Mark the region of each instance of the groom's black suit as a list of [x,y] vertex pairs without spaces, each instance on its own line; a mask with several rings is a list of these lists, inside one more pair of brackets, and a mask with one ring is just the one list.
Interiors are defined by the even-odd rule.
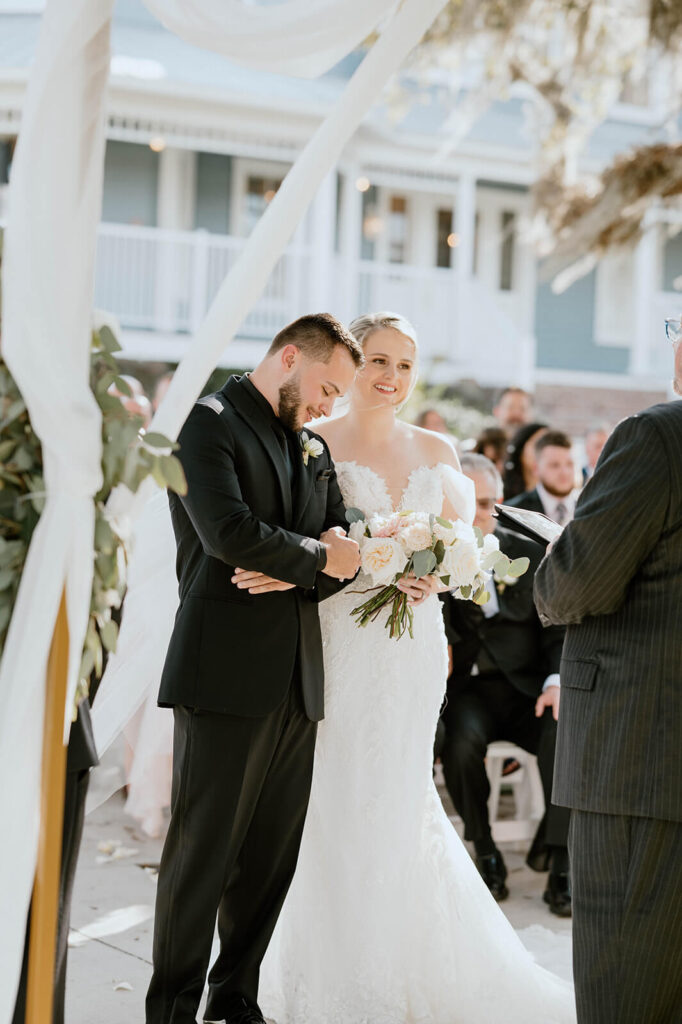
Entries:
[[682,896],[680,857],[682,838],[682,401],[654,407],[621,423],[612,434],[578,502],[575,517],[537,571],[535,583],[536,605],[545,622],[568,624],[561,668],[562,691],[554,790],[554,801],[573,808],[570,841],[573,882],[575,975],[579,1024],[678,1024],[682,1019]]
[[[161,681],[159,704],[175,708],[172,814],[160,868],[154,939],[154,973],[147,998],[147,1024],[188,1024],[194,1022],[205,979],[217,913],[221,952],[210,974],[206,1019],[224,1019],[236,995],[256,1005],[259,967],[294,872],[309,795],[316,722],[323,717],[323,668],[317,601],[343,585],[321,574],[327,555],[318,538],[325,529],[346,525],[344,506],[328,448],[305,465],[299,436],[286,430],[248,377],[231,378],[220,392],[199,401],[181,431],[179,456],[188,480],[186,497],[169,496],[177,544],[180,603]],[[230,583],[235,566],[259,571],[296,585],[296,589],[254,596]]]

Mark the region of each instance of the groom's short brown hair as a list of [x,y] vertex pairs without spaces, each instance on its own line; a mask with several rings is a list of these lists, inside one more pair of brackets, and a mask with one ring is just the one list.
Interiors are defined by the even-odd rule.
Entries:
[[341,346],[347,350],[357,368],[364,366],[364,358],[362,347],[350,332],[344,327],[342,323],[329,313],[317,313],[303,316],[284,327],[274,338],[267,353],[268,357],[290,344],[295,346],[311,360],[325,363],[329,362],[336,347]]

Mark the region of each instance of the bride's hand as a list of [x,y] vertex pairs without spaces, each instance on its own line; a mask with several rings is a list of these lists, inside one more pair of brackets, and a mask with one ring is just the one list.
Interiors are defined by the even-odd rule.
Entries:
[[431,595],[439,592],[440,588],[439,581],[434,576],[428,576],[417,578],[413,575],[402,577],[396,584],[397,588],[408,595],[408,603],[413,606],[421,604]]
[[247,589],[250,594],[262,594],[275,591],[284,591],[296,588],[294,584],[283,582],[256,571],[244,570],[240,568],[235,568],[235,572],[230,582],[235,583],[238,589]]

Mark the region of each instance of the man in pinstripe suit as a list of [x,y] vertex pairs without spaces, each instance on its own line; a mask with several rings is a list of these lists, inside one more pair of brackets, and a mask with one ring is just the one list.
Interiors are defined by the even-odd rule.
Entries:
[[[568,625],[561,666],[561,696],[553,800],[572,809],[569,845],[573,885],[574,967],[579,1024],[680,1024],[682,1020],[682,502],[682,401],[653,407],[622,422],[611,436],[579,501],[574,518],[541,564],[535,578],[535,600],[543,622]],[[676,390],[682,395],[682,324],[668,331],[675,349]]]

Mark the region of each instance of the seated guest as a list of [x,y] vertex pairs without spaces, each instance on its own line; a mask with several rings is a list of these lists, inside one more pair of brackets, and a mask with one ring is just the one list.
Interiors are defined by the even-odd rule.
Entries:
[[434,408],[424,408],[418,415],[415,420],[415,425],[424,429],[445,434],[449,433],[447,424],[443,416]]
[[521,427],[513,436],[508,445],[503,477],[504,498],[505,502],[520,494],[533,489],[537,482],[537,470],[535,452],[535,443],[549,428],[545,423],[534,422]]
[[551,430],[544,433],[535,444],[535,454],[537,470],[537,482],[535,487],[509,500],[509,504],[515,506],[543,513],[562,526],[572,520],[579,491],[575,487],[575,466],[570,438],[562,432]]
[[447,686],[447,702],[442,714],[443,729],[439,748],[447,789],[465,827],[465,838],[474,844],[477,866],[496,901],[507,898],[507,868],[491,834],[488,810],[490,787],[485,765],[488,744],[497,740],[508,740],[537,756],[547,808],[527,860],[532,869],[550,871],[544,898],[553,914],[567,918],[571,913],[567,844],[569,811],[551,804],[551,797],[559,697],[559,667],[564,635],[563,627],[543,629],[533,603],[533,577],[545,551],[538,544],[498,526],[491,512],[502,491],[500,476],[491,462],[479,454],[462,455],[462,470],[475,484],[477,513],[474,522],[485,534],[496,533],[502,551],[512,559],[525,556],[531,560],[528,572],[517,580],[489,585],[491,600],[483,607],[445,595],[444,608],[446,631],[452,646],[452,667]]
[[483,455],[494,463],[500,474],[504,471],[508,442],[506,433],[500,427],[490,427],[483,430],[477,439],[473,450],[475,453]]
[[509,438],[521,427],[529,423],[533,412],[531,395],[522,388],[517,386],[510,386],[500,392],[496,399],[492,412],[499,426]]
[[585,464],[582,470],[583,484],[587,482],[592,476],[598,460],[610,434],[609,428],[604,425],[594,425],[587,430],[584,440],[585,450]]

